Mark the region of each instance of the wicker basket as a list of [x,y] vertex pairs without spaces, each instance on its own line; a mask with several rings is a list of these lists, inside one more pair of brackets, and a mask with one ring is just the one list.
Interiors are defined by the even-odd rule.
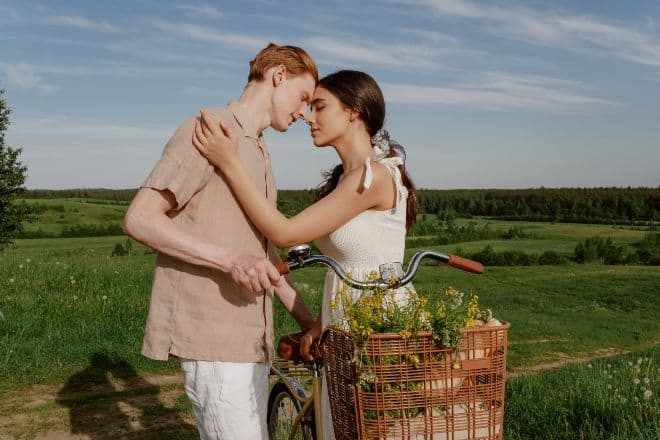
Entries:
[[440,347],[433,340],[430,333],[421,333],[414,337],[404,338],[397,334],[373,334],[360,354],[362,365],[351,362],[355,354],[354,342],[345,331],[330,327],[325,337],[325,367],[335,435],[338,440],[401,439],[485,440],[502,438],[506,366],[507,334],[510,324],[504,323],[500,326],[464,329],[459,357],[450,349]]

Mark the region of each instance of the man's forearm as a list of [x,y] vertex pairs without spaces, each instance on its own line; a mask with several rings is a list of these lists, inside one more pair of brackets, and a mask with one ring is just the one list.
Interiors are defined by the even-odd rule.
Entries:
[[148,188],[144,188],[139,191],[128,209],[124,219],[124,231],[138,241],[162,253],[169,255],[186,262],[227,272],[229,268],[229,260],[227,251],[211,244],[176,224],[166,213],[176,206],[176,201],[173,195],[168,191],[159,191]]
[[302,297],[291,285],[288,280],[287,280],[274,290],[287,311],[289,312],[303,329],[309,329],[314,323],[315,319],[305,303]]
[[176,201],[170,192],[143,188],[138,193],[129,207],[124,219],[124,231],[138,241],[158,251],[188,263],[206,267],[229,273],[233,281],[252,292],[259,293],[280,283],[280,275],[275,267],[263,256],[256,256],[217,246],[174,223],[166,213],[176,206]]
[[144,218],[133,219],[134,225],[125,231],[136,240],[157,251],[171,256],[188,263],[211,268],[225,272],[229,271],[228,255],[230,251],[211,244],[176,224],[166,215],[159,216],[157,215],[152,218]]

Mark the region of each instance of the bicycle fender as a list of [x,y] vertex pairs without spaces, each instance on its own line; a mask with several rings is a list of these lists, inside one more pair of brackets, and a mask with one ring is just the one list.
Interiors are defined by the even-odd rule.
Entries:
[[303,399],[307,397],[307,395],[301,383],[296,379],[292,377],[286,377],[287,382],[290,389],[294,391],[299,397]]

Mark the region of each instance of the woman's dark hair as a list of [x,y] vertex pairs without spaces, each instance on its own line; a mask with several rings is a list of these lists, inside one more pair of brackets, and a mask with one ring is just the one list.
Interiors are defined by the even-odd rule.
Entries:
[[[381,90],[376,81],[369,75],[363,72],[350,70],[342,70],[323,77],[317,84],[317,87],[322,87],[340,100],[342,104],[358,113],[365,125],[371,138],[384,126],[385,112],[385,101]],[[416,197],[416,189],[405,169],[405,165],[398,165],[402,178],[402,183],[408,190],[408,196],[406,210],[406,227],[409,231],[415,221],[418,207]],[[323,198],[335,189],[343,172],[343,165],[339,164],[333,170],[323,173],[324,180],[317,188],[314,200],[315,202]],[[389,157],[396,155],[396,151],[392,148],[389,153]]]

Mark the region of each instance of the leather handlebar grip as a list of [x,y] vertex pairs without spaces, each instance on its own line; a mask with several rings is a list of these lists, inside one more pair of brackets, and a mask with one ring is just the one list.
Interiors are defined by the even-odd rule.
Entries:
[[302,358],[300,352],[300,339],[304,334],[302,331],[297,333],[292,333],[283,335],[280,339],[277,348],[278,356],[285,360],[296,360],[300,361]]
[[478,262],[457,256],[448,253],[449,257],[447,264],[453,267],[466,271],[478,274],[484,273],[484,269],[482,264]]
[[278,271],[280,275],[285,275],[291,272],[290,271],[288,264],[286,262],[282,262],[275,265],[275,267]]

